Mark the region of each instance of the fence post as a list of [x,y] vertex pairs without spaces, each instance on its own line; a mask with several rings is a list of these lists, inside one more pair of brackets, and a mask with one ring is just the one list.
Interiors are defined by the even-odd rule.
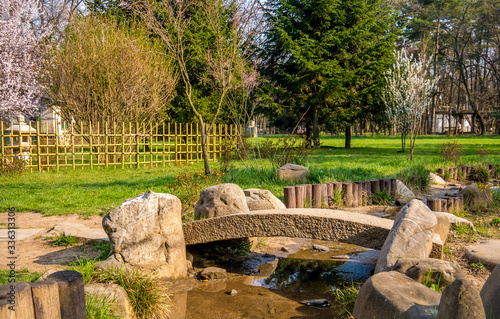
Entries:
[[140,163],[138,162],[140,161],[139,154],[139,123],[137,122],[135,122],[135,133],[136,143],[135,144],[136,148],[136,168],[139,168]]
[[109,135],[108,127],[108,123],[106,120],[105,125],[105,137],[104,135],[105,141],[105,167],[108,168],[109,168],[109,164],[108,157],[110,154],[108,153],[109,149],[109,145],[108,141]]
[[175,163],[179,162],[178,161],[178,143],[177,139],[178,141],[177,134],[178,136],[177,127],[177,123],[174,123],[174,131],[175,145],[174,143],[175,147]]
[[[37,153],[38,171],[40,172],[42,171],[41,160],[41,154],[40,140],[40,130],[41,126],[39,121],[37,121],[36,124],[36,133]],[[3,151],[3,136],[2,138],[2,153]],[[2,129],[2,133],[3,135],[3,131]]]

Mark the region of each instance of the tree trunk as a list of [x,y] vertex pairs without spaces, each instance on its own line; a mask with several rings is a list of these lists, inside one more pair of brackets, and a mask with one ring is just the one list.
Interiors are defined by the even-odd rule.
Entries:
[[320,135],[318,121],[318,111],[316,106],[313,106],[313,147],[315,148],[319,148],[320,146]]
[[203,124],[201,124],[201,137],[202,155],[204,163],[205,173],[206,176],[211,175],[211,172],[209,164],[209,157],[207,145],[207,141],[208,133],[210,133],[206,131],[206,126],[203,122]]
[[346,149],[350,149],[351,147],[351,128],[349,125],[345,130],[345,147]]
[[405,133],[404,135],[402,131],[401,136],[402,149],[401,152],[404,153],[405,151],[405,143],[406,139],[405,136],[406,138]]

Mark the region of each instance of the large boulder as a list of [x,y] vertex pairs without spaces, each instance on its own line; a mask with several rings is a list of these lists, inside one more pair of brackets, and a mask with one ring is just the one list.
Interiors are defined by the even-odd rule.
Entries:
[[170,194],[156,193],[150,191],[127,201],[112,211],[103,218],[103,227],[108,235],[111,244],[112,254],[108,261],[110,266],[121,264],[138,268],[149,272],[155,276],[174,279],[187,277],[187,269],[185,244],[181,216],[181,201],[175,196]]
[[306,182],[308,177],[310,174],[309,170],[305,167],[300,165],[292,164],[289,163],[281,167],[277,170],[275,174],[279,179],[284,180],[291,182],[295,182],[302,183]]
[[415,194],[401,181],[400,180],[396,180],[396,198],[400,199],[404,199],[408,201],[416,198]]
[[446,184],[446,181],[441,177],[440,176],[433,173],[429,173],[429,179],[431,184],[435,184],[440,185]]
[[113,307],[114,315],[121,317],[119,318],[131,319],[135,318],[133,309],[127,294],[124,288],[119,285],[111,283],[107,284],[99,283],[90,283],[85,286],[85,295],[92,295],[102,299],[106,299],[113,302]]
[[375,273],[389,270],[396,262],[397,258],[405,257],[424,258],[428,257],[432,247],[432,239],[434,235],[434,228],[438,222],[437,218],[427,206],[422,202],[418,200],[412,200],[400,210],[381,250],[376,266]]
[[195,207],[195,219],[211,218],[216,217],[240,213],[249,212],[249,207],[248,207],[244,191],[236,184],[227,183],[206,188],[200,193],[200,197]]
[[500,318],[500,265],[497,265],[488,278],[483,287],[480,294],[486,314],[488,318]]
[[445,288],[442,294],[436,319],[486,319],[484,308],[479,293],[471,280],[463,278],[465,279],[457,279],[450,285]]
[[354,318],[359,319],[388,318],[386,319],[415,318],[432,318],[439,304],[440,294],[396,271],[390,271],[377,274],[369,278],[360,289],[355,304],[353,314]]
[[426,259],[410,258],[402,258],[397,260],[395,264],[392,268],[392,270],[400,272],[413,279],[421,283],[427,282],[436,284],[440,286],[445,286],[451,283],[456,279],[463,279],[465,277],[458,264],[442,260],[430,258]]
[[286,209],[286,207],[283,202],[282,202],[276,197],[268,190],[256,189],[248,189],[243,191],[246,197],[247,204],[250,211],[262,210],[275,209]]
[[492,202],[492,196],[488,190],[480,190],[475,182],[469,185],[459,192],[459,194],[462,194],[464,199],[464,203],[474,208],[477,207],[485,207]]

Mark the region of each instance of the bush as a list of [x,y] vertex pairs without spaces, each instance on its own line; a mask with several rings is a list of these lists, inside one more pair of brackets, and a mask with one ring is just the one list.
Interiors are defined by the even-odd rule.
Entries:
[[474,166],[469,176],[469,179],[476,182],[485,183],[489,180],[489,171],[487,167],[480,165],[476,166]]
[[86,307],[87,319],[114,319],[118,317],[114,315],[113,305],[114,307],[114,301],[107,298],[100,297],[95,295],[85,295],[86,303]]
[[460,144],[459,145],[456,141],[452,143],[442,144],[442,145],[439,151],[439,152],[441,156],[445,161],[452,162],[458,162],[464,148],[464,145]]
[[[0,157],[0,175],[5,174],[7,175],[20,174],[26,169],[26,162],[24,159],[17,157],[11,157],[10,159],[6,158],[2,159]],[[2,166],[2,162],[3,160],[3,164]]]
[[393,203],[393,199],[385,190],[383,191],[377,192],[372,195],[372,201],[374,205],[392,205]]
[[122,286],[127,293],[137,318],[146,319],[159,319],[168,318],[169,311],[168,303],[169,299],[163,288],[164,284],[145,273],[137,270],[126,270],[122,268],[109,268],[98,273],[96,280],[103,283],[111,282]]
[[429,178],[430,170],[426,169],[424,165],[420,164],[418,165],[414,165],[407,168],[399,172],[397,177],[406,185],[415,192],[421,192],[427,190],[430,185],[430,176]]
[[337,287],[333,293],[334,301],[332,305],[338,315],[342,318],[353,318],[352,314],[357,296],[359,291],[357,287],[353,283],[349,286]]

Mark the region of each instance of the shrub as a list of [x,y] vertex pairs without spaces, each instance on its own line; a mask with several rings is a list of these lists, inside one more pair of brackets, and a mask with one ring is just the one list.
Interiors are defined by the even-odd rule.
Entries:
[[23,159],[17,156],[11,156],[12,152],[8,152],[11,154],[6,154],[5,158],[0,158],[0,175],[5,174],[7,175],[20,174],[26,169],[26,161]]
[[474,166],[469,176],[469,179],[476,182],[485,183],[489,180],[489,170],[485,166],[479,165],[478,166]]
[[86,305],[87,319],[114,319],[118,317],[114,315],[113,305],[114,307],[114,301],[109,299],[94,295],[86,295],[85,297],[86,301]]
[[440,155],[445,161],[452,162],[458,162],[464,148],[464,145],[460,144],[459,145],[456,141],[452,143],[442,144],[442,145],[439,151]]
[[430,176],[429,178],[430,170],[426,169],[424,165],[420,164],[418,165],[414,165],[407,168],[399,172],[397,177],[406,185],[414,191],[421,192],[427,190],[430,185]]
[[108,282],[115,283],[123,287],[129,298],[137,318],[148,319],[159,319],[168,318],[169,308],[168,303],[169,299],[163,288],[164,284],[145,273],[137,270],[126,270],[122,268],[109,268],[98,273],[96,280],[100,282]]
[[377,192],[372,195],[372,201],[374,205],[392,205],[393,203],[393,199],[385,190],[383,191]]
[[353,318],[352,314],[357,296],[359,291],[357,287],[353,283],[349,286],[337,287],[333,293],[332,293],[334,298],[333,307],[341,319],[342,318]]

